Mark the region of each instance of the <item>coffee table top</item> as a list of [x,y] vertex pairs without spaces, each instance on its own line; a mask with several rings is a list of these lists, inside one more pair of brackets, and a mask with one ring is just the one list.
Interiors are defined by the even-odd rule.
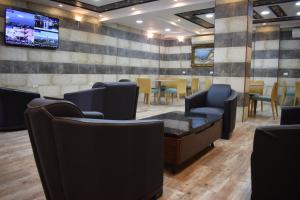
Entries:
[[222,116],[221,115],[203,114],[199,114],[185,115],[185,113],[180,111],[176,111],[174,112],[170,112],[157,115],[146,118],[144,119],[152,119],[163,120],[164,122],[164,131],[165,135],[172,137],[182,137],[189,134],[199,132],[209,127],[214,123],[222,118]]

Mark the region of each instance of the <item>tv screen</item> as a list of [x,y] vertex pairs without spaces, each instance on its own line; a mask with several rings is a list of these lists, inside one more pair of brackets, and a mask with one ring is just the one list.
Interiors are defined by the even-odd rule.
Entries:
[[37,14],[15,10],[10,8],[6,8],[5,11],[6,15],[5,32],[5,44],[10,45],[22,46],[43,48],[54,49],[58,48],[59,44],[59,19],[49,17]]

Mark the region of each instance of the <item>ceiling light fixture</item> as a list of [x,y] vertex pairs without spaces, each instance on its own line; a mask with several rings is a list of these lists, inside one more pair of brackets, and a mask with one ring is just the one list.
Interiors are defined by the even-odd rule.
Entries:
[[184,36],[177,36],[177,40],[180,42],[184,42]]
[[172,30],[169,28],[165,28],[165,32],[170,32]]
[[136,10],[135,7],[132,7],[131,9],[132,11]]
[[261,15],[266,15],[270,14],[270,11],[266,10],[265,10],[261,12]]
[[63,7],[63,5],[61,4],[57,5],[60,7]]
[[82,19],[82,17],[80,16],[75,16],[75,21],[76,21],[80,22]]
[[205,18],[210,18],[214,17],[214,14],[213,13],[209,13],[205,15],[207,17]]
[[300,16],[300,11],[296,13],[298,14],[296,15]]
[[182,19],[177,19],[178,22],[182,21],[180,20]]
[[261,24],[264,26],[267,24],[265,23]]
[[147,34],[147,38],[149,38],[149,39],[154,37],[154,34],[152,32],[148,32]]
[[137,25],[138,24],[142,24],[143,22],[143,20],[136,20]]
[[295,3],[296,6],[300,6],[300,1],[299,1]]

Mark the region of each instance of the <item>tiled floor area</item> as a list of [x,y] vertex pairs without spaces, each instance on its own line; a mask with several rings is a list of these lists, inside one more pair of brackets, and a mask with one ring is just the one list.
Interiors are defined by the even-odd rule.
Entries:
[[[250,157],[252,149],[252,142],[255,128],[257,125],[272,124],[278,124],[278,120],[272,120],[271,113],[267,112],[262,114],[259,112],[256,118],[243,123],[238,123],[233,136],[231,140],[219,140],[215,143],[215,147],[199,159],[190,165],[179,173],[174,175],[165,170],[164,183],[164,193],[161,199],[164,200],[186,200],[190,199],[201,200],[249,200],[251,193],[250,166]],[[0,133],[0,200],[30,200],[45,199],[36,168],[28,136],[26,131],[17,131],[19,132]],[[183,100],[172,105],[162,105],[158,106],[139,104],[138,111],[137,117],[141,118],[165,112],[184,109]]]

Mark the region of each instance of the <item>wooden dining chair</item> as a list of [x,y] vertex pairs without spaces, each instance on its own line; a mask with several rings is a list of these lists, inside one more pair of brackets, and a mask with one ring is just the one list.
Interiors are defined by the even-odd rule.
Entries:
[[285,80],[284,79],[282,86],[282,92],[280,101],[280,105],[283,106],[285,102],[287,91],[287,84]]
[[208,90],[212,84],[212,78],[210,77],[206,77],[205,80],[205,90]]
[[299,97],[300,99],[300,81],[296,81],[295,86],[295,93],[294,102],[294,106],[299,103],[298,100]]
[[[263,95],[264,91],[264,81],[262,80],[250,80],[249,85],[249,93],[252,94],[250,93],[254,94]],[[261,101],[261,111],[263,111],[263,101]]]
[[158,101],[159,89],[157,88],[151,88],[151,82],[150,78],[137,78],[137,83],[139,87],[139,93],[143,93],[144,95],[144,103],[149,104],[150,104],[150,96],[152,92],[154,95],[154,102],[156,102],[156,98]]
[[277,100],[278,90],[278,82],[275,82],[272,88],[271,96],[270,97],[261,95],[256,95],[252,97],[253,99],[253,100],[266,102],[270,102],[271,104],[271,106],[273,118],[275,121],[275,111],[276,113],[277,118],[278,116]]
[[169,102],[170,97],[171,98],[173,103],[174,96],[176,95],[177,99],[178,102],[181,95],[182,96],[186,97],[187,80],[185,79],[177,79],[176,81],[172,81],[167,84],[168,86],[165,91],[166,97],[167,102]]
[[191,87],[191,93],[193,94],[198,91],[199,91],[199,78],[192,78]]

